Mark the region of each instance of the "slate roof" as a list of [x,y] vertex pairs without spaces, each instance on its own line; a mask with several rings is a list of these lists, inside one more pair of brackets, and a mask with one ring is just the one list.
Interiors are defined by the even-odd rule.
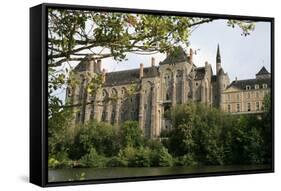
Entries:
[[87,66],[89,62],[87,55],[86,57],[84,57],[82,61],[74,68],[74,71],[83,72],[81,71],[86,71],[87,70]]
[[[139,82],[139,76],[140,70],[138,67],[137,69],[125,70],[121,71],[113,72],[106,73],[105,82],[105,86],[121,85],[126,84],[136,83]],[[154,77],[158,75],[159,75],[158,68],[158,67],[153,66],[155,67],[147,67],[143,69],[143,78]]]
[[125,70],[121,71],[113,72],[106,73],[105,80],[105,84],[106,86],[111,85],[128,84],[136,82],[139,80],[139,69],[133,69],[131,70]]
[[256,75],[265,75],[270,74],[266,69],[263,65],[263,67],[261,69]]
[[170,53],[165,59],[165,60],[159,63],[160,65],[169,64],[174,64],[182,62],[184,62],[188,61],[188,57],[186,53],[182,47],[180,46],[178,47],[176,47],[174,52]]
[[194,69],[195,73],[195,80],[202,80],[204,78],[205,74],[205,67],[199,67]]
[[267,87],[270,88],[271,86],[271,78],[265,78],[263,79],[251,79],[241,80],[233,81],[227,88],[227,89],[231,87],[233,87],[243,90],[247,89],[246,88],[246,86],[250,86],[252,88],[250,89],[255,89],[255,85],[257,84],[261,86],[259,87],[262,88],[262,84],[267,84]]

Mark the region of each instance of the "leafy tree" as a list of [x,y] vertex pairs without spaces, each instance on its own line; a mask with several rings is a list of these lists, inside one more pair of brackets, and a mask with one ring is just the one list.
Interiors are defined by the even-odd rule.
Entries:
[[[271,144],[270,139],[271,135],[264,130],[271,129],[263,122],[267,122],[261,116],[260,114],[244,115],[229,115],[224,113],[217,109],[209,107],[203,104],[191,102],[186,104],[178,106],[172,110],[171,117],[173,122],[174,128],[170,133],[168,144],[169,151],[175,156],[180,158],[180,164],[185,165],[199,164],[204,165],[242,164],[266,164],[270,162],[271,156],[269,149]],[[263,114],[261,115],[265,116],[268,114]]]
[[119,152],[120,146],[117,129],[109,124],[101,122],[99,123],[95,121],[92,121],[80,128],[80,130],[75,138],[74,143],[71,150],[70,151],[70,157],[73,159],[78,159],[86,153],[89,153],[91,149],[95,149],[98,153],[107,156],[113,156],[117,154]]
[[266,162],[268,163],[271,163],[272,157],[272,127],[273,129],[272,124],[273,120],[272,119],[272,101],[271,96],[272,95],[268,94],[264,97],[264,108],[265,112],[263,113],[261,123],[262,121],[262,126],[261,124],[262,129],[261,129],[263,137],[264,142],[264,146],[263,150],[267,151],[265,153]]
[[69,110],[65,109],[63,110],[58,111],[51,117],[53,118],[48,119],[48,151],[49,157],[54,157],[59,160],[65,158],[67,154],[70,141],[69,136],[70,138],[69,131],[66,129],[70,126],[69,120],[71,113]]
[[174,162],[174,159],[173,158],[168,151],[168,149],[164,147],[163,147],[159,150],[158,155],[158,162],[159,160],[158,166],[165,167],[173,166]]
[[136,121],[127,121],[122,124],[121,123],[120,130],[120,135],[121,145],[124,147],[128,147],[126,146],[133,147],[138,147],[142,145],[144,140],[141,129],[138,126],[138,122]]
[[151,163],[151,149],[148,147],[141,147],[137,149],[137,154],[136,152],[134,160],[130,163],[133,164],[133,166],[138,167],[150,167]]

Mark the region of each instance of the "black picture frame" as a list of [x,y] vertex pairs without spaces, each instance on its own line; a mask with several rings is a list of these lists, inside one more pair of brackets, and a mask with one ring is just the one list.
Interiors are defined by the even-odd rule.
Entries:
[[[185,178],[220,176],[245,174],[268,173],[274,172],[274,72],[274,18],[270,17],[245,16],[237,15],[212,14],[204,13],[179,12],[173,11],[148,10],[107,7],[88,6],[80,5],[51,4],[41,4],[30,8],[30,182],[39,186],[44,187],[92,184],[139,181]],[[47,28],[48,24],[47,17],[47,8],[74,9],[100,11],[110,11],[128,13],[145,13],[163,15],[191,16],[198,17],[218,18],[244,20],[262,21],[271,22],[271,84],[272,112],[272,161],[271,168],[260,170],[252,170],[234,171],[214,173],[202,173],[178,175],[156,176],[122,178],[95,180],[72,181],[66,182],[48,182],[48,156],[47,152],[48,148],[47,139],[47,109],[48,105],[47,94],[47,82],[48,84],[47,75]]]

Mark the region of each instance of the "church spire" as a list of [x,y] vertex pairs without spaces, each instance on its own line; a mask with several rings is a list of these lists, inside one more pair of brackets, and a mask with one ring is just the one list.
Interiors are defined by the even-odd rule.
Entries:
[[219,45],[218,43],[217,49],[216,62],[217,63],[221,63],[221,59],[220,52]]
[[222,67],[221,66],[221,58],[220,54],[219,43],[217,47],[216,64],[216,72],[218,76],[219,72],[220,71]]

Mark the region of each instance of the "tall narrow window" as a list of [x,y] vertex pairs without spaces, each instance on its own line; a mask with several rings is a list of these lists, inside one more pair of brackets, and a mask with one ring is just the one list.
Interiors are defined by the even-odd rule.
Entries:
[[251,104],[249,102],[247,105],[247,111],[251,111]]
[[259,111],[260,109],[260,107],[259,102],[256,102],[256,111]]
[[237,104],[237,112],[240,112],[240,104]]
[[231,112],[231,108],[230,104],[228,104],[228,108],[227,111],[230,112]]

